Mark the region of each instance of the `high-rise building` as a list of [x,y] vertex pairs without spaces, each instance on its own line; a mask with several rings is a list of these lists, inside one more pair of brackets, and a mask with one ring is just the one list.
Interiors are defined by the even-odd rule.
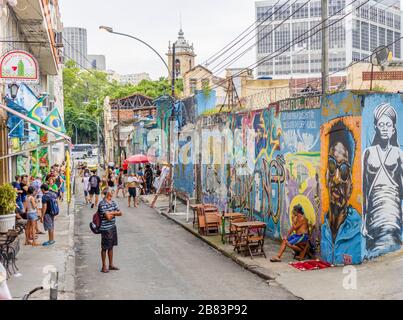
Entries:
[[139,83],[143,80],[151,80],[151,79],[148,73],[143,72],[143,73],[130,74],[120,75],[120,80],[119,82],[124,85],[129,84],[133,85],[137,85]]
[[104,55],[88,55],[88,60],[89,68],[98,70],[103,71],[107,70],[106,69],[106,59]]
[[[264,62],[257,67],[257,77],[267,76],[279,79],[291,79],[321,78],[321,54],[322,36],[321,31],[314,33],[321,28],[321,0],[314,0],[303,6],[306,1],[301,1],[291,4],[284,0],[269,0],[255,2],[256,20],[260,22],[268,18],[257,30],[257,62]],[[345,67],[354,61],[366,58],[379,46],[388,44],[394,58],[401,58],[401,25],[400,0],[371,0],[361,6],[363,0],[354,1],[348,0],[328,0],[329,20],[329,58],[330,88],[335,87],[345,80],[346,72]],[[277,57],[264,61],[264,58],[273,56]],[[300,81],[301,85],[308,81]],[[340,19],[347,14],[346,18]]]
[[63,30],[64,57],[65,62],[69,60],[74,60],[79,68],[87,68],[88,64],[88,60],[87,31],[86,29],[77,27],[65,27]]

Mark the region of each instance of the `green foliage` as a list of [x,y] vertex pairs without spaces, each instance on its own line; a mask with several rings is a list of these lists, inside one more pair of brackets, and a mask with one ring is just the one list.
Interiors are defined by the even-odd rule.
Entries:
[[[122,85],[115,81],[109,81],[106,73],[95,70],[88,71],[79,69],[76,65],[74,61],[71,60],[66,63],[63,71],[64,91],[65,119],[65,123],[67,134],[73,138],[72,141],[75,142],[75,124],[79,135],[78,143],[95,143],[96,139],[96,131],[95,124],[87,121],[79,120],[79,118],[88,118],[95,121],[99,117],[101,117],[100,123],[102,128],[103,122],[103,103],[106,96],[108,96],[112,99],[117,99],[132,95],[136,93],[144,95],[154,99],[162,95],[171,94],[171,84],[169,80],[165,78],[161,78],[157,81],[145,80],[136,85]],[[175,92],[178,97],[183,91],[183,84],[182,80],[178,80],[175,85]]]
[[0,185],[0,215],[6,215],[12,213],[14,213],[16,208],[16,201],[17,193],[13,187],[10,184]]
[[377,85],[373,87],[372,91],[381,92],[386,92],[386,88],[380,85]]

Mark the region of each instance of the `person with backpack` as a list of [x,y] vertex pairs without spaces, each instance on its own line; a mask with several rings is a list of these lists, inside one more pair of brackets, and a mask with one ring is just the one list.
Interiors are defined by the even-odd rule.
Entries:
[[[120,270],[113,263],[113,247],[118,245],[118,238],[116,225],[116,221],[115,217],[122,216],[122,212],[118,207],[115,201],[112,200],[113,193],[110,188],[106,188],[103,192],[104,198],[100,203],[98,207],[98,212],[101,222],[99,230],[101,234],[101,252],[102,266],[101,273],[107,273],[113,270]],[[106,267],[106,255],[108,255],[109,263],[109,268]]]
[[[94,206],[98,206],[99,197],[100,193],[100,186],[101,180],[99,176],[97,176],[96,171],[92,171],[92,174],[89,180],[90,189],[89,191],[91,206],[91,208],[94,208]],[[94,195],[95,197],[95,204],[94,201]]]
[[56,193],[49,190],[49,186],[46,184],[42,184],[41,189],[43,194],[42,199],[42,210],[41,221],[44,225],[45,231],[47,231],[49,235],[49,241],[43,243],[42,246],[50,246],[55,244],[54,235],[54,217],[59,214],[58,199]]

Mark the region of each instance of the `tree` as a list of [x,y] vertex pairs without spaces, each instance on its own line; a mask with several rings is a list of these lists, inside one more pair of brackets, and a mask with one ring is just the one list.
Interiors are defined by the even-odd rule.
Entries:
[[[136,85],[122,85],[115,81],[109,81],[107,74],[105,72],[94,70],[89,71],[79,69],[74,61],[70,60],[65,65],[63,70],[64,92],[65,124],[68,135],[74,138],[71,140],[75,142],[75,132],[74,125],[77,125],[79,139],[79,143],[94,143],[96,140],[96,130],[93,123],[87,121],[79,120],[79,118],[88,118],[94,120],[100,117],[101,128],[103,125],[103,101],[107,95],[112,99],[117,99],[132,95],[137,93],[145,95],[153,99],[163,95],[171,93],[171,85],[169,80],[162,77],[158,81],[148,80],[144,80]],[[178,80],[175,85],[175,92],[176,96],[180,96],[183,91],[183,84],[182,80]]]

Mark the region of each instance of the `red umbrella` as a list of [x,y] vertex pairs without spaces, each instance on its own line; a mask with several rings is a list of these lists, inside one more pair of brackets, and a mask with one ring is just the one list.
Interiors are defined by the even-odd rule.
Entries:
[[131,156],[125,160],[129,164],[133,164],[148,163],[150,162],[147,156],[146,155],[138,154],[136,155]]

